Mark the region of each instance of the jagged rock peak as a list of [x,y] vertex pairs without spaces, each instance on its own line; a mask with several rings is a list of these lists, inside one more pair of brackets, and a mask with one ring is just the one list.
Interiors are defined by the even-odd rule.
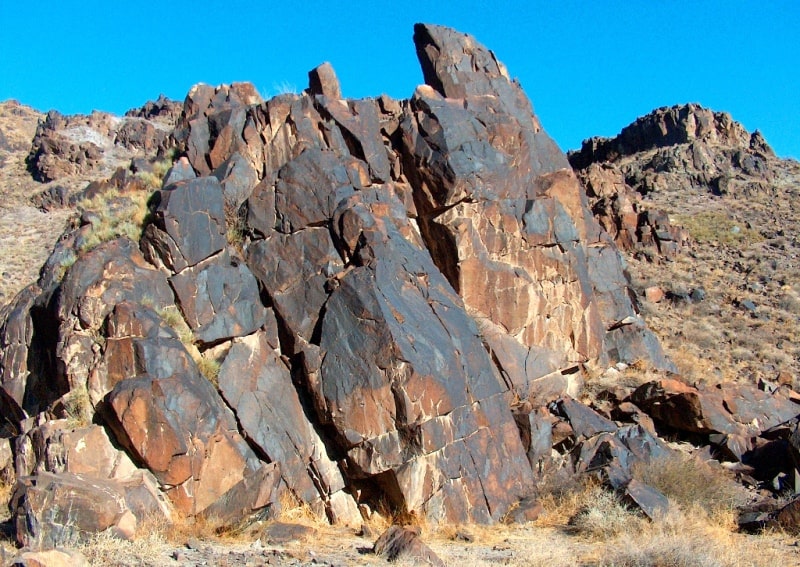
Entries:
[[573,167],[581,170],[590,164],[604,161],[613,162],[622,157],[657,148],[688,143],[699,140],[712,145],[749,149],[770,156],[775,154],[758,130],[751,134],[739,123],[733,120],[728,112],[716,112],[693,103],[657,109],[626,126],[615,138],[593,137],[584,141],[580,150],[569,153],[569,160]]

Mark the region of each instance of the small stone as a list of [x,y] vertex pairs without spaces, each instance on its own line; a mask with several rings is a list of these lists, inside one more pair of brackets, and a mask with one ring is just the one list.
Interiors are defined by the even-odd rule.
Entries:
[[658,303],[662,301],[665,297],[665,293],[661,287],[655,286],[650,286],[645,289],[645,298],[650,302],[654,303]]

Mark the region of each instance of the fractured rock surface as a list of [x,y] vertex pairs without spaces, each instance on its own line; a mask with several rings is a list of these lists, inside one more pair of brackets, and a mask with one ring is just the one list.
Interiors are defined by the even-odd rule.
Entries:
[[[644,412],[671,428],[680,426],[653,389],[634,392],[620,423],[577,401],[586,373],[635,362],[663,370],[674,369],[638,312],[617,247],[621,232],[604,231],[568,161],[544,131],[524,93],[495,56],[469,36],[442,27],[419,24],[413,36],[426,81],[409,100],[346,100],[329,63],[312,70],[308,91],[263,101],[251,85],[195,86],[187,96],[179,116],[165,100],[144,106],[121,127],[107,127],[125,147],[170,149],[181,155],[152,196],[138,242],[119,237],[85,252],[87,222],[62,238],[39,280],[0,312],[1,436],[15,452],[15,520],[21,537],[56,545],[62,537],[61,517],[46,518],[40,487],[84,510],[93,490],[106,491],[103,523],[82,530],[127,529],[147,508],[238,521],[253,514],[270,515],[287,495],[333,522],[358,525],[362,515],[387,504],[395,511],[438,521],[493,523],[510,517],[526,522],[538,513],[532,490],[555,445],[570,453],[578,473],[602,471],[609,483],[655,515],[664,507],[652,488],[630,484],[632,466],[668,454]],[[709,419],[706,407],[737,407],[723,424],[688,431],[756,437],[793,419],[791,402],[741,391],[718,394],[691,405]],[[63,164],[93,164],[90,158],[51,161],[42,131],[35,155],[44,175],[56,175]],[[90,187],[98,196],[112,187],[124,192],[137,180],[124,172]],[[142,121],[169,116],[176,126],[163,137]],[[80,475],[91,478],[83,492],[66,493]],[[78,446],[97,446],[97,462],[87,461]],[[50,526],[46,531],[25,530],[27,521]],[[44,426],[56,417],[64,427]]]

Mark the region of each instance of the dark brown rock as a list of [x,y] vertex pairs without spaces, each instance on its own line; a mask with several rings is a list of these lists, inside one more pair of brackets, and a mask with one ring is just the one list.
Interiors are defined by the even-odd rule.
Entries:
[[67,549],[52,549],[44,551],[24,551],[15,557],[8,563],[9,567],[88,567],[89,563],[83,555],[78,551]]
[[630,481],[625,489],[625,496],[628,500],[636,505],[646,516],[652,520],[657,520],[664,517],[669,512],[669,502],[666,496],[658,490],[635,479]]
[[[109,396],[110,423],[119,442],[142,464],[152,471],[177,509],[188,514],[200,513],[243,480],[259,470],[262,465],[239,433],[235,418],[209,382],[201,376],[180,342],[175,339],[154,338],[135,341],[137,377],[119,381]],[[260,491],[253,486],[252,497],[258,500]]]
[[321,95],[333,100],[337,100],[342,98],[339,82],[334,70],[332,66],[328,61],[309,71],[309,93],[313,95]]
[[577,438],[589,438],[600,433],[605,432],[613,433],[618,429],[617,425],[613,422],[599,414],[587,406],[571,398],[567,397],[559,400],[555,405],[559,414],[566,418],[570,423]]
[[187,158],[184,156],[174,163],[164,176],[162,184],[162,188],[166,188],[175,183],[181,181],[193,179],[197,177]]
[[679,430],[698,433],[717,433],[732,436],[753,437],[770,428],[790,420],[798,415],[798,406],[778,393],[771,395],[759,390],[754,386],[727,384],[701,390],[675,380],[660,380],[642,385],[630,396],[630,400],[656,420]]
[[795,534],[800,533],[800,498],[795,498],[776,512],[773,516],[773,521],[782,529],[790,533]]
[[[417,25],[414,37],[427,85],[417,90],[402,121],[404,170],[414,190],[421,232],[435,262],[461,296],[473,316],[484,318],[514,336],[524,348],[515,362],[506,360],[504,367],[513,385],[526,387],[530,380],[584,362],[604,364],[609,354],[612,362],[628,359],[631,354],[653,361],[658,367],[667,364],[658,345],[639,319],[638,332],[626,337],[629,349],[603,345],[616,330],[615,323],[630,316],[637,321],[620,261],[596,270],[599,255],[617,256],[589,212],[586,198],[561,153],[543,131],[525,95],[494,56],[470,37],[438,26]],[[539,374],[513,372],[509,369],[525,369],[528,349],[534,346],[551,351],[557,368],[542,367]],[[599,312],[596,300],[598,291],[608,307]]]
[[373,548],[373,553],[391,562],[401,559],[409,560],[414,562],[443,567],[444,563],[420,538],[421,531],[417,528],[402,526],[391,526],[375,541]]
[[220,391],[229,405],[236,413],[238,421],[266,458],[281,465],[280,473],[283,481],[298,498],[309,504],[322,503],[332,517],[338,518],[341,523],[361,521],[356,505],[350,496],[342,496],[342,502],[330,497],[345,488],[345,481],[336,463],[328,456],[326,446],[304,412],[300,398],[291,378],[290,371],[277,350],[269,345],[265,334],[259,333],[235,341],[220,371],[219,380]]
[[155,199],[157,204],[154,213],[153,231],[149,226],[143,239],[143,247],[150,247],[162,260],[165,265],[177,273],[188,266],[193,266],[223,249],[227,245],[223,192],[218,180],[214,177],[203,177],[174,183],[157,193]]
[[[433,264],[410,227],[401,203],[389,189],[362,191],[341,204],[334,219],[337,235],[355,266],[344,274],[328,300],[321,326],[322,363],[317,377],[309,377],[321,420],[334,427],[348,451],[349,474],[357,477],[388,476],[397,486],[396,504],[409,511],[419,510],[438,518],[486,522],[499,519],[513,502],[531,488],[531,472],[504,397],[505,388],[482,347],[474,324],[467,316],[458,297]],[[454,467],[461,471],[456,479],[446,472]]]
[[170,283],[175,291],[177,302],[189,327],[193,330],[194,338],[204,344],[213,344],[229,338],[244,336],[254,332],[266,322],[266,311],[261,301],[256,280],[245,264],[233,261],[223,253],[184,270],[170,279]]
[[133,539],[137,521],[133,513],[128,509],[123,492],[117,483],[64,473],[57,475],[49,473],[41,473],[33,477],[20,478],[12,496],[10,506],[15,522],[15,539],[19,545],[37,549],[46,549],[85,540],[93,534],[107,531],[113,535],[126,539]]
[[640,425],[632,425],[619,428],[614,433],[602,432],[578,444],[572,452],[576,472],[602,472],[606,481],[615,489],[624,489],[632,479],[632,467],[638,463],[646,464],[670,455],[670,449],[657,437],[653,435]]

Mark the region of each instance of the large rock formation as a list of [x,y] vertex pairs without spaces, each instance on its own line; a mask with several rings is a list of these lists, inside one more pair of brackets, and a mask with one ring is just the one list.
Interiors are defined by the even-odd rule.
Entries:
[[[149,214],[137,235],[88,246],[99,219],[85,213],[77,230],[63,237],[36,286],[29,287],[0,313],[1,437],[14,440],[18,483],[14,503],[20,541],[56,542],[63,517],[42,519],[43,486],[65,494],[80,475],[89,475],[97,489],[117,483],[103,529],[120,529],[119,522],[168,505],[157,499],[135,506],[126,495],[131,475],[155,485],[178,511],[235,520],[254,513],[269,515],[285,492],[335,522],[358,523],[360,510],[387,503],[397,511],[439,521],[497,522],[534,490],[535,475],[553,444],[571,438],[578,460],[608,466],[616,487],[627,485],[631,464],[666,450],[640,425],[619,425],[575,401],[585,369],[601,370],[620,362],[672,368],[638,313],[617,248],[592,215],[587,198],[564,156],[545,133],[521,89],[492,54],[470,37],[439,26],[417,25],[414,37],[426,82],[406,102],[388,99],[343,100],[334,71],[327,63],[311,72],[308,92],[263,101],[251,85],[197,86],[188,94],[176,127],[156,143],[183,154],[149,201]],[[77,435],[90,421],[113,439],[102,466],[65,468],[45,450]],[[35,429],[53,418],[64,418],[71,433],[43,433]],[[148,146],[149,134],[132,126],[116,138]],[[164,101],[142,108],[140,120],[171,113]],[[131,192],[132,176],[116,175],[119,192]],[[28,531],[27,524],[53,525],[50,534]],[[91,500],[91,486],[80,494],[81,502]],[[111,185],[92,186],[100,196]],[[124,481],[115,471],[126,462]]]

